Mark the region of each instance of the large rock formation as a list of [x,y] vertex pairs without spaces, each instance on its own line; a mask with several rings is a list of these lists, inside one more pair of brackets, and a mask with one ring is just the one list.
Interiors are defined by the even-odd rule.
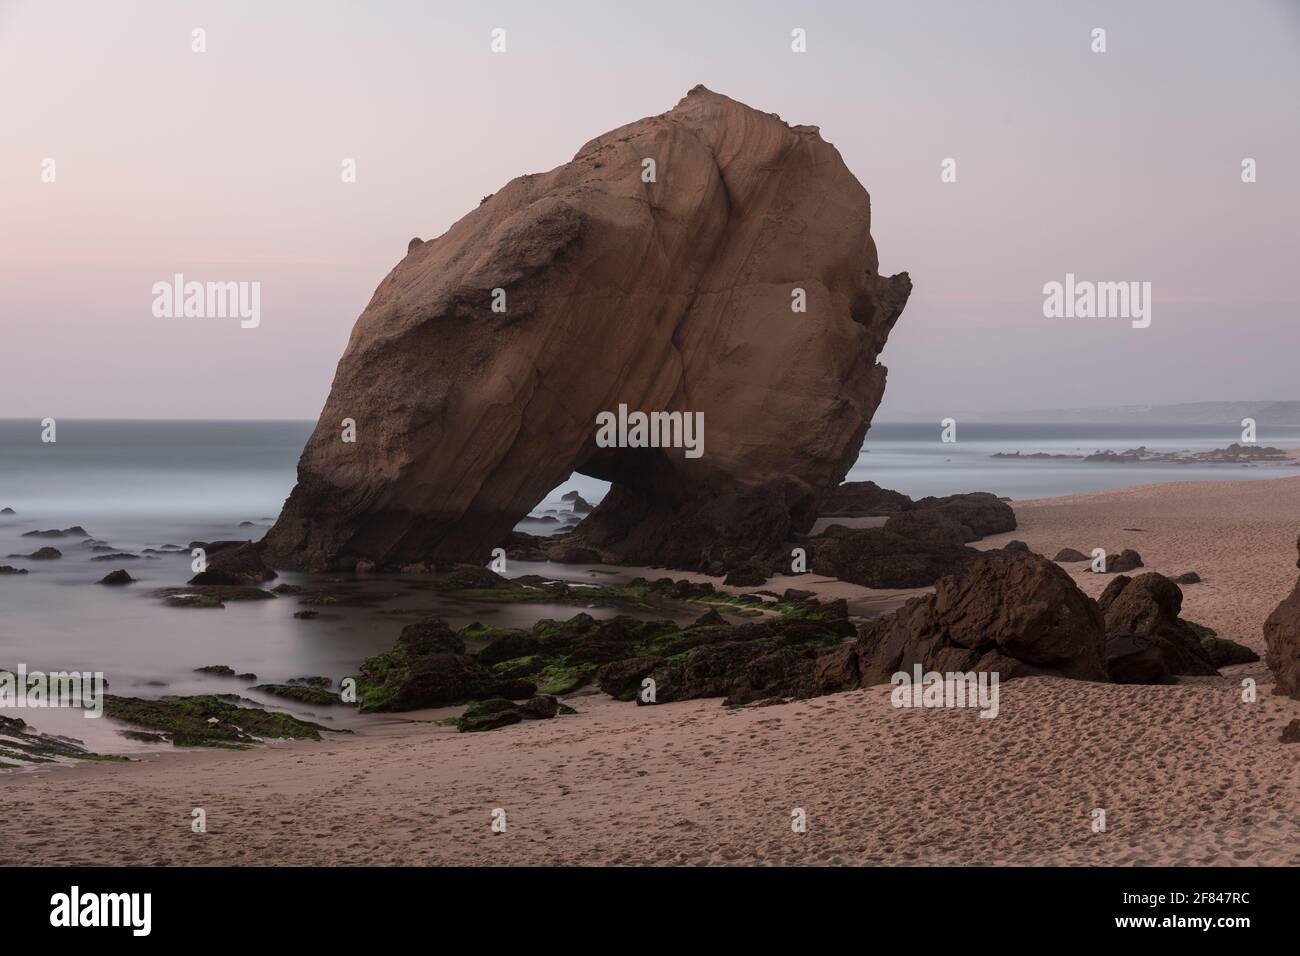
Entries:
[[[1300,700],[1300,580],[1295,588],[1268,617],[1264,625],[1264,635],[1266,643],[1266,663],[1275,676],[1275,692]],[[1300,551],[1300,536],[1296,547]],[[1300,559],[1296,564],[1300,568]]]
[[916,598],[891,614],[866,624],[859,639],[859,669],[863,686],[889,682],[893,674],[920,664],[926,671],[997,671],[1003,680],[1039,673],[1092,681],[1106,681],[1104,621],[1096,603],[1083,593],[1068,574],[1042,556],[1029,553],[1001,551],[979,558],[957,574],[939,580],[934,594]]
[[[885,385],[885,369],[875,361],[911,290],[908,276],[880,276],[867,193],[814,126],[795,126],[698,86],[671,111],[610,132],[585,145],[571,162],[547,173],[516,178],[434,241],[417,242],[381,284],[353,331],[321,417],[298,465],[298,483],[266,541],[273,562],[312,569],[350,567],[363,558],[389,568],[414,561],[482,561],[544,495],[574,471],[613,482],[611,493],[570,537],[607,559],[695,567],[778,550],[790,533],[807,531],[824,500],[854,462]],[[597,415],[622,405],[631,411],[703,413],[703,455],[688,459],[681,448],[598,448]],[[341,440],[344,418],[355,420],[355,444]]]

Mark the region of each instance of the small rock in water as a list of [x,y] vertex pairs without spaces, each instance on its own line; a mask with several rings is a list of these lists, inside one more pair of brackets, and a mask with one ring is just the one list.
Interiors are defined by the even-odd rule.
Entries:
[[7,556],[13,558],[28,558],[34,560],[50,560],[62,558],[62,552],[56,548],[47,546],[39,549],[29,554],[12,554]]
[[216,676],[231,677],[235,676],[235,670],[227,665],[208,665],[194,669],[196,673],[202,673]]
[[122,585],[132,583],[134,580],[125,569],[118,569],[106,575],[98,581],[99,584],[112,585]]
[[0,510],[0,515],[15,515],[16,511],[10,507],[6,507]]
[[12,574],[16,575],[29,574],[28,569],[15,567],[7,565],[0,565],[0,575],[7,574]]

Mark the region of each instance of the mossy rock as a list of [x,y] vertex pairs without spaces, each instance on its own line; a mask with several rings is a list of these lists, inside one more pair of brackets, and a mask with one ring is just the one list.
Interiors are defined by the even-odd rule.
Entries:
[[512,701],[501,698],[491,698],[471,704],[457,721],[457,727],[460,732],[478,732],[496,729],[520,722],[524,719],[522,711]]
[[261,740],[283,738],[320,740],[320,732],[331,729],[281,712],[242,707],[213,695],[148,699],[104,695],[104,711],[109,717],[167,735],[176,746],[220,747],[241,749]]
[[313,706],[333,706],[342,704],[342,699],[338,693],[315,686],[290,683],[286,684],[262,684],[253,686],[251,690],[258,691],[275,696]]

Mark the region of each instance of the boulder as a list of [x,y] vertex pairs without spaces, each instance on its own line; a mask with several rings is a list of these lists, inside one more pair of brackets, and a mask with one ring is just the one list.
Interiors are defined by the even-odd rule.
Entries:
[[[1207,676],[1217,675],[1217,670],[1201,646],[1200,636],[1196,629],[1180,619],[1182,593],[1178,586],[1163,575],[1150,571],[1135,578],[1120,575],[1110,582],[1098,601],[1104,620],[1109,642],[1119,637],[1136,637],[1155,647],[1165,672],[1161,680],[1141,682],[1164,682],[1176,675]],[[1117,645],[1126,657],[1131,655],[1132,641]],[[1121,683],[1122,671],[1112,675],[1112,680]],[[1155,652],[1145,651],[1147,658]]]
[[936,510],[970,529],[976,538],[1013,531],[1017,526],[1014,510],[996,495],[986,492],[972,492],[942,497],[928,497],[918,500],[915,505],[920,510]]
[[756,587],[765,584],[771,572],[756,561],[747,561],[731,569],[724,579],[723,584],[727,586],[746,587]]
[[121,585],[133,583],[135,579],[131,577],[127,571],[123,569],[119,569],[108,573],[96,583],[107,585]]
[[557,716],[560,706],[556,697],[545,694],[540,694],[530,698],[517,706],[524,719],[549,719]]
[[[1265,662],[1275,677],[1274,692],[1300,701],[1300,579],[1291,593],[1274,609],[1266,620],[1263,629],[1266,646]],[[1300,536],[1296,547],[1300,551]]]
[[[771,561],[793,533],[807,532],[829,494],[855,462],[886,382],[878,356],[911,291],[908,275],[882,276],[870,230],[870,199],[837,152],[813,126],[796,126],[698,86],[668,113],[634,122],[590,141],[563,167],[513,180],[437,238],[415,246],[382,282],[353,330],[322,414],[298,464],[298,482],[265,541],[276,564],[311,569],[350,568],[365,557],[384,569],[414,562],[483,561],[546,494],[574,471],[611,482],[609,494],[570,535],[570,548],[589,548],[604,559],[700,569],[710,548]],[[679,439],[667,447],[598,445],[598,414],[616,414],[626,412],[702,414],[706,423],[698,456]],[[339,441],[339,421],[357,421],[356,443]],[[791,320],[794,290],[803,290],[809,309]],[[658,161],[656,181],[642,181],[644,159]]]
[[27,558],[31,560],[53,560],[62,558],[62,552],[56,548],[50,546],[46,546],[38,549],[30,554],[12,554],[7,557],[14,558]]
[[1105,560],[1105,573],[1112,573],[1132,571],[1144,566],[1140,554],[1133,549],[1124,549],[1118,554],[1107,554]]
[[934,594],[916,598],[891,614],[867,623],[858,639],[860,678],[864,686],[888,682],[894,674],[920,664],[926,671],[997,671],[1003,680],[1030,674],[1046,674],[1095,681],[1106,680],[1104,623],[1096,603],[1084,594],[1067,573],[1040,555],[996,550],[976,559],[958,573],[938,580]]
[[596,682],[600,690],[616,699],[629,701],[635,698],[641,687],[642,681],[652,673],[659,662],[659,658],[642,656],[608,663],[600,667],[596,673]]
[[193,576],[188,583],[206,585],[256,585],[274,579],[277,575],[264,560],[261,546],[250,542],[213,542],[206,547],[206,569]]
[[466,646],[464,641],[442,618],[430,616],[403,628],[396,641],[408,655],[417,656],[441,652],[457,654],[465,653]]
[[807,540],[808,566],[812,571],[871,588],[909,588],[930,586],[945,575],[954,573],[980,557],[980,552],[960,543],[904,537],[888,527],[860,529],[849,529],[832,525],[823,534]]
[[1073,548],[1064,548],[1059,551],[1053,559],[1054,561],[1064,563],[1073,563],[1091,560],[1089,556]]
[[852,517],[887,516],[914,509],[915,505],[910,497],[901,493],[883,488],[871,481],[845,482],[834,489],[822,507],[820,514],[825,517]]

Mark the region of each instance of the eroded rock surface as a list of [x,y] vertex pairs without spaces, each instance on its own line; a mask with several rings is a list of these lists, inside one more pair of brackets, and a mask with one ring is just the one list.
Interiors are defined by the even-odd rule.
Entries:
[[[416,243],[380,285],[354,329],[322,415],[298,465],[298,483],[266,541],[272,563],[316,570],[354,567],[361,559],[394,568],[413,562],[483,561],[540,499],[574,471],[613,482],[610,493],[569,539],[572,549],[611,561],[655,562],[693,568],[775,554],[792,533],[807,532],[826,497],[853,464],[884,389],[886,370],[875,361],[911,290],[908,276],[880,276],[867,193],[814,126],[796,126],[697,86],[670,112],[632,123],[589,142],[563,167],[513,180],[435,240]],[[703,455],[687,459],[682,448],[600,448],[595,417],[622,404],[634,411],[703,412]],[[355,420],[356,443],[341,441],[344,419]],[[654,182],[643,181],[646,159],[655,160]],[[801,288],[807,311],[791,309]]]
[[[1275,677],[1275,692],[1300,700],[1300,580],[1290,595],[1280,603],[1267,619],[1264,625],[1264,635],[1267,647],[1265,661]],[[1300,551],[1300,536],[1296,547]]]

